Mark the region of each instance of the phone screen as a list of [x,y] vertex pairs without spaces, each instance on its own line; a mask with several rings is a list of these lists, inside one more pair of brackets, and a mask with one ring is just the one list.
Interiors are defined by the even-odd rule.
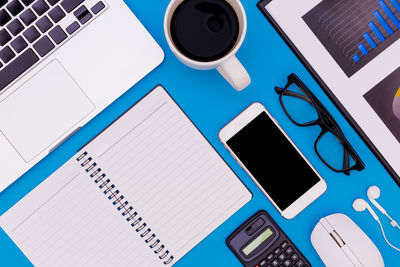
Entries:
[[288,207],[311,188],[320,181],[320,179],[291,143],[269,117],[264,111],[226,142],[230,148],[252,175],[261,185],[268,194],[282,211]]

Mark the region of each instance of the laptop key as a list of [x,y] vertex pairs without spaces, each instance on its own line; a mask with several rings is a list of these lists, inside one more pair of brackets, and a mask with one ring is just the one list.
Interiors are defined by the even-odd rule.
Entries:
[[64,0],[61,2],[61,6],[65,9],[67,13],[69,13],[75,9],[77,7],[85,1],[83,0]]
[[34,2],[34,0],[21,0],[24,4],[25,6],[29,6],[30,4]]
[[58,6],[57,6],[51,10],[48,14],[53,21],[54,23],[58,23],[60,20],[66,16],[65,12]]
[[39,61],[39,57],[35,54],[33,50],[31,48],[27,50],[14,60],[8,65],[0,71],[0,91],[3,89],[16,79],[22,74],[35,64],[35,63]]
[[49,6],[47,4],[44,0],[39,0],[35,2],[32,6],[32,7],[37,14],[39,16],[43,15],[48,9],[49,11]]
[[4,6],[8,1],[9,0],[0,0],[0,8]]
[[22,52],[28,45],[26,41],[20,36],[18,37],[10,43],[14,50],[18,53]]
[[87,8],[83,5],[74,12],[75,17],[79,20],[81,24],[85,24],[87,22],[93,17],[92,15]]
[[0,29],[0,46],[4,46],[6,44],[10,41],[12,37],[11,36],[7,31],[6,29],[2,29],[1,31]]
[[91,10],[95,15],[99,13],[99,12],[105,8],[105,4],[101,1],[99,2],[92,7]]
[[34,48],[41,57],[43,57],[48,54],[51,50],[55,48],[55,46],[47,36],[44,36],[33,45]]
[[49,32],[49,35],[52,39],[57,45],[59,44],[67,38],[67,34],[64,32],[60,26],[57,26]]
[[22,4],[17,0],[14,0],[10,2],[6,7],[10,13],[14,16],[18,15],[24,8]]
[[78,22],[74,22],[66,28],[66,31],[69,32],[67,33],[71,35],[72,34],[80,28],[80,26]]
[[37,18],[37,17],[33,12],[31,9],[27,9],[27,10],[23,12],[20,16],[20,18],[24,23],[27,27],[28,26],[34,22]]
[[0,26],[3,26],[11,20],[11,17],[9,13],[4,9],[2,10],[0,10]]
[[39,30],[43,33],[47,32],[53,25],[53,24],[47,16],[43,16],[42,18],[37,21],[35,25],[36,25]]
[[0,58],[4,63],[8,63],[9,62],[15,57],[15,53],[13,52],[9,46],[8,46],[4,48],[0,51]]
[[8,30],[15,36],[17,35],[24,30],[24,27],[21,22],[17,19],[16,19],[11,22],[11,23],[7,25]]
[[61,0],[48,0],[48,3],[52,6],[53,6],[59,2]]
[[26,30],[23,34],[24,36],[28,41],[28,42],[32,43],[39,38],[40,34],[37,29],[33,26],[32,26]]

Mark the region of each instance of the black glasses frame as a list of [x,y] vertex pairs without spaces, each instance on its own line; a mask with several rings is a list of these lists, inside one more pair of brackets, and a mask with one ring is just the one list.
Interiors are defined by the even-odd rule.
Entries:
[[[345,173],[346,175],[350,175],[350,171],[355,170],[362,171],[365,167],[365,165],[346,138],[343,132],[334,118],[317,98],[302,81],[298,78],[296,74],[293,73],[288,76],[288,82],[284,88],[275,87],[276,94],[279,94],[280,103],[287,117],[296,125],[302,127],[308,127],[317,125],[321,128],[321,132],[315,142],[314,149],[316,153],[323,163],[333,171],[338,172]],[[344,148],[343,169],[337,169],[331,166],[320,154],[317,147],[320,140],[328,132],[329,132],[336,136],[339,142],[343,145]],[[297,97],[311,104],[316,110],[318,114],[318,118],[316,120],[305,123],[299,123],[291,117],[290,113],[287,110],[283,102],[283,96]],[[305,94],[303,95],[299,94],[288,89],[293,83]],[[355,164],[350,167],[350,157],[354,160]]]

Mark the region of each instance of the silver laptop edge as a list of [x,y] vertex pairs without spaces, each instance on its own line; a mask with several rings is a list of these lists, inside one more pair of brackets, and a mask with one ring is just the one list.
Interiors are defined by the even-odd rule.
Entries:
[[[132,86],[145,76],[163,61],[164,55],[162,50],[123,1],[107,0],[45,0],[50,9],[40,17],[36,14],[38,20],[46,16],[50,17],[49,12],[58,6],[67,15],[58,23],[53,23],[53,29],[58,26],[63,29],[67,37],[52,29],[40,36],[37,41],[30,43],[21,54],[26,52],[35,53],[39,60],[28,70],[0,91],[0,191],[2,191],[49,153],[62,141],[84,125]],[[79,26],[73,33],[69,33],[72,24],[76,25],[75,20]],[[68,13],[69,5],[82,2]],[[3,46],[0,50],[7,46],[14,49],[11,43]],[[33,2],[29,8],[35,11]],[[40,27],[34,24],[40,33]],[[17,19],[19,14],[11,19]]]

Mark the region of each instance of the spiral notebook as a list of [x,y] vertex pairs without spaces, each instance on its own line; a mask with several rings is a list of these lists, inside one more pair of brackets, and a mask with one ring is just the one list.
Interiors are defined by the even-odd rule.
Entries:
[[250,200],[253,196],[162,87],[158,86],[83,148],[63,166],[4,214],[0,217],[0,225],[4,230],[35,266],[170,266],[176,262]]

